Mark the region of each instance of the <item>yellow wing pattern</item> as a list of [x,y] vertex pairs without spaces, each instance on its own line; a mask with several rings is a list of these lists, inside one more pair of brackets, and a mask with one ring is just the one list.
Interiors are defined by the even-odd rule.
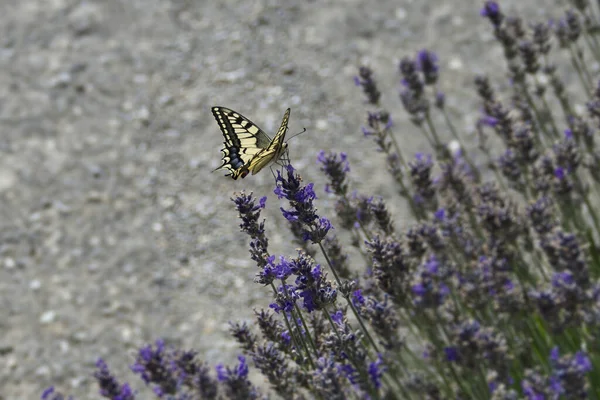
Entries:
[[224,168],[230,172],[226,175],[235,179],[239,177],[243,178],[250,173],[255,174],[272,162],[277,162],[287,149],[287,144],[284,140],[291,110],[288,108],[285,113],[279,129],[273,140],[262,130],[252,122],[240,114],[230,109],[223,107],[212,107],[212,112],[224,136],[224,143],[222,163],[216,170]]

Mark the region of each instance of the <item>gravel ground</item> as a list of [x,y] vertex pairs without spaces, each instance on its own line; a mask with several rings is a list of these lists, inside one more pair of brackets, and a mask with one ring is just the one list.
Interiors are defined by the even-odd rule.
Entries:
[[[305,180],[315,182],[323,215],[333,215],[315,160],[319,148],[349,153],[356,189],[385,196],[400,225],[406,218],[402,203],[397,201],[374,145],[359,133],[364,116],[363,97],[352,81],[357,65],[365,62],[374,68],[407,155],[427,148],[424,141],[410,125],[397,100],[397,60],[424,47],[438,52],[443,70],[442,87],[448,94],[448,107],[469,144],[476,145],[471,133],[477,105],[471,80],[476,72],[502,75],[501,50],[494,43],[488,24],[479,16],[480,0],[395,1],[321,0],[304,1],[112,0],[85,1],[55,0],[2,1],[0,46],[0,124],[0,399],[35,399],[51,383],[80,399],[99,398],[92,374],[94,361],[102,356],[114,371],[141,388],[127,368],[135,348],[161,337],[186,348],[196,348],[208,363],[233,362],[239,352],[227,334],[228,320],[252,320],[252,308],[267,305],[269,292],[252,283],[255,268],[247,255],[247,238],[239,232],[237,217],[229,199],[233,192],[244,189],[269,197],[266,214],[272,252],[292,255],[291,236],[278,210],[280,203],[272,194],[273,180],[269,171],[236,182],[212,170],[220,165],[221,135],[209,109],[213,105],[224,105],[245,114],[270,133],[276,130],[286,107],[292,107],[290,133],[308,131],[291,141],[291,158]],[[537,19],[559,14],[554,0],[530,2],[502,1],[503,7]]]

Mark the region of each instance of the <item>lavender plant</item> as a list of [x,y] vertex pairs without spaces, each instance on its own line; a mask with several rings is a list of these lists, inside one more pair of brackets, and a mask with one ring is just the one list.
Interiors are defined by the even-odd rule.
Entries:
[[[263,374],[273,395],[287,399],[522,399],[600,399],[600,286],[599,153],[595,143],[596,130],[600,128],[600,82],[595,86],[589,60],[600,61],[598,13],[587,0],[571,1],[572,7],[560,20],[527,25],[523,19],[504,15],[496,1],[485,1],[480,15],[489,21],[506,60],[510,93],[498,93],[487,76],[475,76],[473,87],[481,102],[481,115],[475,127],[479,139],[478,152],[469,152],[445,108],[446,95],[437,88],[442,76],[434,53],[425,50],[400,62],[401,86],[399,98],[412,123],[430,141],[432,154],[418,153],[414,157],[401,153],[390,112],[383,107],[375,73],[368,67],[360,66],[355,81],[366,97],[367,114],[364,135],[374,140],[401,198],[388,200],[351,191],[349,155],[322,151],[318,156],[319,167],[329,181],[324,191],[336,199],[334,222],[319,212],[313,183],[305,184],[291,164],[276,173],[274,194],[287,204],[280,210],[303,249],[293,256],[271,254],[265,223],[260,216],[268,199],[241,192],[232,199],[240,218],[240,228],[249,238],[249,253],[257,268],[255,283],[272,290],[273,302],[256,313],[256,328],[232,322],[230,331],[243,353],[235,367],[216,366],[216,378],[193,352],[168,347],[161,341],[141,349],[132,368],[160,399],[251,399],[263,396],[247,377],[251,365]],[[115,400],[136,399],[135,391],[112,376],[105,362],[100,359],[95,375],[101,396]],[[553,51],[565,51],[582,88],[580,97],[566,94]],[[401,232],[384,202],[399,201],[408,206],[416,222]],[[334,227],[348,232],[360,258],[351,260],[335,235]],[[41,398],[56,400],[65,398],[51,388]],[[586,102],[586,113],[576,113],[573,103]],[[449,140],[458,141],[460,151],[450,151]]]

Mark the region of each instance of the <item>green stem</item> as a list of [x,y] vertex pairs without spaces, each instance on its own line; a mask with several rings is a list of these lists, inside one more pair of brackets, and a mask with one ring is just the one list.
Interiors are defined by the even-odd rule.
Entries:
[[[367,373],[365,375],[364,366],[359,364],[354,358],[352,353],[348,351],[346,355],[348,359],[353,365],[356,371],[358,371],[361,376],[361,378],[366,384],[368,383],[370,395],[378,399],[380,398],[377,389],[373,387]],[[329,321],[332,328],[336,333],[341,343],[342,338],[339,332],[336,324],[331,317],[330,313],[326,309],[322,309],[323,312]]]
[[[289,333],[293,343],[296,348],[302,357],[301,350],[303,347],[308,352],[304,343],[297,337],[295,332],[292,328],[287,315],[284,311],[283,313],[284,321]],[[273,290],[275,296],[277,296],[277,290],[274,284],[271,281],[271,286]],[[314,369],[314,366],[312,362],[312,359],[308,356],[309,361],[312,368]],[[282,279],[282,287],[286,288],[285,287],[285,283]],[[302,345],[299,343],[302,342]],[[286,295],[287,297],[287,292]]]
[[[346,298],[347,303],[353,312],[363,332],[371,345],[377,353],[381,353],[378,347],[368,331],[356,309],[353,304],[350,298]],[[318,243],[320,249],[324,256],[329,267],[333,274],[339,287],[341,287],[342,283],[326,252],[321,243]]]

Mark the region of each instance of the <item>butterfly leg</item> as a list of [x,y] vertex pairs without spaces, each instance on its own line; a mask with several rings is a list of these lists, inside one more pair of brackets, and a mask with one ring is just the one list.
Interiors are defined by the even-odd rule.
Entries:
[[[281,159],[274,163],[275,164],[283,168],[283,169],[287,168],[285,167],[290,164],[289,162],[289,158],[283,159],[282,157]],[[273,171],[272,167],[270,167],[271,169],[271,171]]]
[[287,149],[275,163],[280,166],[284,167],[290,164],[290,163],[289,153]]
[[275,180],[277,179],[272,167],[273,166],[269,166],[271,172],[273,177]]

